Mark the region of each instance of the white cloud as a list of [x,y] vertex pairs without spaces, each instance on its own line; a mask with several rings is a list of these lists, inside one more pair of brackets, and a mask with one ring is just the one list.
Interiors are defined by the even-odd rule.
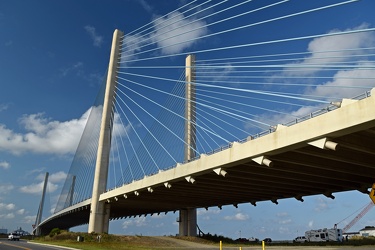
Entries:
[[[195,44],[198,40],[197,38],[208,33],[208,29],[205,27],[206,22],[192,18],[194,17],[185,18],[183,13],[176,11],[164,17],[155,16],[152,24],[153,26],[149,33],[141,35],[126,35],[123,40],[122,48],[122,64],[128,64],[128,61],[139,59],[137,53],[143,50],[149,50],[153,51],[161,48],[161,54],[167,55],[175,53],[180,53]],[[141,1],[140,3],[146,10],[152,8],[148,4],[147,6],[145,1]],[[154,43],[157,48],[150,48]]]
[[15,132],[9,129],[4,125],[0,124],[0,151],[6,151],[15,154],[19,154],[27,152],[43,154],[52,154],[63,155],[75,152],[85,126],[90,110],[89,110],[78,119],[73,119],[65,122],[55,121],[45,118],[42,113],[37,114],[25,115],[20,119],[20,123],[27,132],[24,134]]
[[125,61],[129,61],[134,60],[138,58],[135,54],[141,50],[141,46],[142,46],[147,43],[147,36],[145,37],[140,36],[142,35],[126,35],[123,40],[123,51],[125,51],[123,54],[122,59]]
[[66,76],[70,73],[74,73],[78,75],[83,75],[82,66],[83,68],[83,63],[81,62],[77,62],[73,64],[68,66],[69,67],[62,68],[60,69],[61,75],[61,76],[65,77]]
[[249,218],[249,216],[245,214],[241,213],[238,213],[233,216],[225,216],[224,219],[227,220],[232,220],[241,221],[248,220]]
[[131,128],[130,124],[129,124],[125,126],[122,124],[120,114],[116,112],[114,115],[113,124],[113,132],[112,136],[115,137],[120,137],[124,136],[129,133],[130,133]]
[[[42,182],[29,185],[25,186],[21,186],[19,189],[20,192],[30,194],[34,194],[41,195],[43,190],[44,182],[43,180]],[[47,185],[48,185],[48,191],[51,193],[57,190],[58,186],[59,185],[53,184],[53,183],[49,181]]]
[[[0,203],[0,212],[10,211],[14,210],[16,206],[14,205],[16,204],[10,203],[8,204],[4,203]],[[6,212],[8,213],[0,214],[0,219],[13,219],[15,216],[13,212]]]
[[0,218],[3,219],[11,219],[15,218],[15,217],[14,213],[10,213],[6,214],[0,214]]
[[15,204],[11,203],[7,204],[4,203],[0,203],[0,211],[3,210],[11,210],[15,209]]
[[164,213],[160,213],[162,214],[155,214],[151,215],[151,218],[156,219],[163,219],[168,216]]
[[[242,85],[239,83],[233,83],[229,81],[229,83],[225,81],[232,80],[230,75],[236,71],[236,70],[234,66],[230,63],[226,63],[221,65],[219,65],[223,67],[221,68],[213,68],[208,65],[208,67],[206,68],[203,67],[207,65],[202,64],[203,68],[201,69],[204,70],[204,74],[210,76],[209,81],[210,83],[211,81],[215,82],[217,81],[221,83],[225,82],[225,84],[230,84],[228,86],[236,87]],[[198,82],[205,83],[205,80],[201,80]]]
[[0,194],[4,194],[8,193],[15,188],[14,187],[14,186],[10,184],[3,184],[1,185],[0,186]]
[[[55,183],[66,181],[65,180],[67,176],[68,175],[64,172],[62,171],[58,171],[60,172],[50,174],[48,178],[49,181]],[[42,181],[44,181],[45,177],[45,174],[39,174],[36,179]]]
[[138,0],[137,3],[139,3],[147,12],[152,13],[153,11],[153,9],[151,5],[146,2],[148,1],[142,0]]
[[[349,60],[351,56],[358,54],[363,54],[363,51],[357,50],[352,50],[354,49],[370,47],[375,45],[375,36],[369,32],[359,32],[361,33],[356,33],[334,36],[328,36],[317,38],[311,41],[308,46],[308,51],[312,54],[300,62],[287,65],[285,69],[287,70],[292,69],[289,67],[302,66],[312,64],[317,65],[317,67],[304,70],[303,69],[296,71],[286,71],[285,74],[292,75],[306,75],[313,74],[321,70],[323,66],[338,63]],[[344,31],[358,30],[368,28],[369,24],[363,24],[352,29],[348,29]],[[327,33],[330,34],[340,32],[340,30],[333,30]],[[328,52],[321,53],[324,51],[332,51]]]
[[216,214],[214,215],[220,214],[221,210],[218,208],[209,208],[208,210],[204,209],[198,209],[197,211],[197,215],[200,216],[206,215],[209,214]]
[[319,197],[315,200],[316,202],[314,210],[317,212],[321,212],[329,209],[330,208],[328,203],[329,203],[327,199],[324,199],[320,197]]
[[284,219],[286,220],[282,220],[277,223],[281,224],[289,224],[293,221],[290,219]]
[[196,19],[192,18],[185,18],[183,13],[178,12],[171,13],[163,18],[155,18],[153,23],[154,27],[154,31],[152,35],[152,40],[156,43],[158,47],[163,47],[161,50],[163,54],[168,54],[179,53],[196,43],[195,39],[208,33],[208,29],[205,27],[206,23],[200,20],[196,21]]
[[[265,113],[259,116],[258,120],[271,125],[284,124],[290,122],[294,120],[298,117],[299,118],[321,109],[317,106],[303,106],[296,110],[286,112],[282,110],[281,109],[279,114],[275,113]],[[245,124],[245,129],[249,130],[253,128],[253,124],[250,122]],[[328,103],[327,105],[324,106],[328,106]]]
[[20,209],[16,211],[17,214],[22,215],[25,213],[25,209]]
[[366,66],[373,66],[373,62],[361,62],[356,69],[351,69],[339,71],[333,76],[333,80],[327,82],[322,85],[318,86],[314,89],[307,92],[308,94],[320,96],[333,97],[341,97],[350,98],[360,94],[364,92],[364,88],[344,88],[347,87],[366,87],[370,88],[375,86],[374,81],[375,75],[375,69],[366,69]]
[[56,182],[60,182],[65,181],[65,180],[67,176],[67,174],[65,172],[61,171],[60,172],[54,173],[49,176],[49,179],[50,181],[55,183]]
[[[43,190],[44,185],[45,173],[41,174],[39,174],[35,179],[41,181],[38,183],[34,183],[29,185],[23,186],[22,185],[19,189],[20,192],[30,194],[41,195]],[[52,193],[58,189],[59,185],[55,183],[60,183],[65,181],[67,176],[66,172],[60,171],[59,172],[53,173],[49,175],[48,179],[47,188],[47,192]],[[57,198],[55,197],[56,202],[59,196]]]
[[310,222],[309,220],[308,226],[309,228],[313,228],[314,222],[312,219]]
[[221,210],[217,208],[211,208],[207,210],[205,209],[198,209],[197,211],[197,215],[198,215],[200,219],[207,221],[210,220],[212,215],[216,215],[220,214],[222,210]]
[[32,216],[25,216],[24,219],[24,223],[29,224],[34,224],[36,220],[36,215]]
[[276,216],[277,217],[282,219],[278,220],[278,224],[283,224],[281,225],[290,224],[292,223],[292,219],[286,217],[289,217],[289,214],[286,212],[279,212],[281,213],[277,213]]
[[7,169],[11,166],[10,165],[8,162],[4,161],[0,162],[0,168]]
[[[297,83],[303,83],[316,84],[317,79],[313,79],[314,76],[329,76],[331,79],[324,82],[319,82],[319,85],[303,89],[301,94],[310,96],[314,100],[314,96],[325,97],[327,101],[326,105],[319,104],[315,105],[305,106],[293,111],[291,110],[281,110],[280,114],[274,113],[263,114],[260,120],[268,124],[273,125],[286,123],[291,121],[297,117],[301,117],[318,110],[323,107],[328,106],[328,102],[341,100],[343,98],[351,98],[363,93],[367,90],[375,86],[373,78],[375,77],[374,63],[369,58],[363,57],[359,60],[353,57],[359,54],[363,55],[370,52],[361,49],[375,46],[375,36],[373,32],[362,32],[344,35],[320,37],[315,39],[310,42],[307,50],[312,54],[302,60],[285,66],[282,76],[285,82],[285,76],[310,76],[313,78],[299,79]],[[340,70],[325,72],[322,71],[325,66],[347,63],[347,66],[351,65],[353,67],[348,67]],[[368,28],[369,24],[363,24],[352,29],[344,30],[348,31]],[[312,69],[303,67],[310,64],[319,65]],[[302,67],[295,71],[288,71],[294,67]],[[340,31],[338,30],[332,30],[328,34]],[[250,124],[244,128],[251,128]]]
[[97,34],[95,27],[87,25],[87,26],[83,27],[90,36],[93,41],[93,45],[97,47],[100,47],[102,45],[103,41],[103,37]]
[[126,229],[133,226],[140,227],[147,226],[146,217],[141,216],[143,217],[139,217],[132,219],[126,219],[123,223],[122,225],[123,229]]

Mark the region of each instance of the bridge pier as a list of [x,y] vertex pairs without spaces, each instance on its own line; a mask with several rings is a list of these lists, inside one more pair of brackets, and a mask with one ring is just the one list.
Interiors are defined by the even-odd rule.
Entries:
[[112,116],[112,107],[115,96],[115,87],[117,75],[116,71],[118,67],[121,43],[122,32],[118,30],[114,30],[112,45],[107,77],[103,108],[102,118],[99,139],[94,179],[91,203],[91,207],[88,230],[88,233],[102,233],[104,232],[108,234],[110,210],[109,204],[99,201],[100,194],[105,192],[107,186],[107,182],[110,148],[111,144],[112,124],[111,118]]
[[108,233],[109,229],[110,213],[110,204],[106,203],[105,202],[104,210],[105,208],[105,213],[103,217],[103,232],[104,232]]
[[184,210],[180,210],[179,225],[179,236],[196,236],[197,234],[197,216],[196,209],[194,208],[188,208]]

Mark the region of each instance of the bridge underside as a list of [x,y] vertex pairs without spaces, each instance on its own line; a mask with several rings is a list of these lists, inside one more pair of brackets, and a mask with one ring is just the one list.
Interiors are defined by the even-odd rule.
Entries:
[[330,138],[338,144],[335,151],[327,149],[321,149],[310,145],[293,149],[286,152],[268,156],[273,163],[271,167],[259,164],[251,160],[240,162],[235,166],[226,168],[227,174],[224,178],[211,171],[195,177],[196,181],[192,184],[183,179],[172,183],[172,188],[161,186],[154,188],[152,193],[145,191],[138,196],[128,194],[127,199],[119,196],[117,201],[111,200],[111,218],[149,214],[170,211],[177,211],[182,208],[191,207],[201,208],[244,203],[252,203],[270,200],[275,201],[285,198],[293,198],[300,199],[305,196],[320,194],[331,196],[332,193],[353,190],[358,190],[365,193],[375,180],[374,176],[375,164],[375,127],[358,132],[338,137]]
[[73,227],[81,225],[87,224],[89,220],[90,210],[90,205],[86,205],[84,206],[79,208],[65,213],[60,214],[59,216],[55,216],[51,219],[46,222],[43,222],[41,226],[41,234],[44,235],[48,235],[51,231],[52,229],[57,228],[64,230],[68,230]]

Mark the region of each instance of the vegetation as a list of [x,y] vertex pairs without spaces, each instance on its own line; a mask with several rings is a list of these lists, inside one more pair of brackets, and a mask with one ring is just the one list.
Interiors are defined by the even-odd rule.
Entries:
[[[48,236],[39,237],[34,239],[35,242],[58,245],[86,250],[120,250],[124,249],[131,250],[168,250],[176,248],[185,248],[171,239],[178,239],[183,240],[188,244],[190,242],[216,246],[221,241],[227,246],[229,245],[234,246],[239,245],[244,246],[248,246],[261,243],[244,242],[225,237],[224,236],[207,234],[199,237],[174,237],[176,236],[164,237],[134,236],[124,236],[107,234],[85,233],[69,232],[57,229],[53,229]],[[375,245],[375,237],[352,237],[349,241],[339,242],[326,242],[304,243],[272,243],[272,245],[293,246],[299,245],[310,246],[326,246],[345,245],[350,246]],[[79,236],[84,241],[78,241]]]
[[227,243],[231,244],[237,242],[231,238],[230,238],[215,234],[216,235],[212,235],[209,233],[207,234],[203,234],[205,235],[200,236],[200,238],[204,239],[210,242],[220,243],[218,242],[222,241],[223,243]]
[[[61,230],[59,234],[52,234],[52,230],[48,236],[39,237],[34,239],[34,242],[70,247],[77,248],[85,250],[120,250],[124,249],[135,250],[159,250],[170,249],[176,246],[169,241],[159,238],[143,236],[118,236],[109,234],[83,233],[69,232]],[[79,236],[84,241],[77,241]]]
[[52,237],[61,233],[61,232],[59,228],[56,228],[52,229],[49,235],[51,237]]

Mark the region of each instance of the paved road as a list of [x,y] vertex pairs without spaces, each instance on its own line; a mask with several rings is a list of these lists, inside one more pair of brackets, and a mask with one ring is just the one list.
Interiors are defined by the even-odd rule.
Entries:
[[53,250],[51,249],[58,250],[66,250],[67,248],[60,247],[54,246],[48,246],[36,244],[28,243],[28,242],[24,240],[16,241],[9,241],[6,239],[0,239],[0,249],[3,250]]

